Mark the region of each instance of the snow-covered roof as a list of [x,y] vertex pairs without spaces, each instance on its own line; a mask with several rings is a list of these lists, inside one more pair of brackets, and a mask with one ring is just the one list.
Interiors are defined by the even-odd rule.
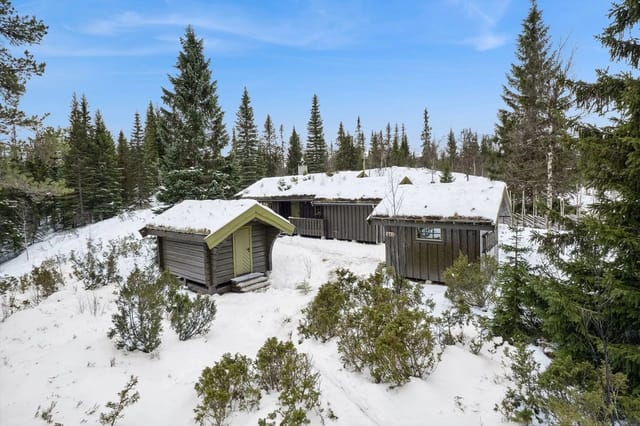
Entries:
[[[343,171],[328,175],[324,173],[315,173],[304,175],[263,178],[238,193],[237,197],[264,199],[281,198],[298,199],[312,199],[318,201],[334,200],[339,201],[380,200],[386,196],[392,186],[397,184],[406,177],[415,185],[429,184],[433,181],[439,182],[441,173],[424,168],[390,167],[389,168],[371,169],[365,171],[366,177],[359,177],[363,172],[349,171]],[[454,184],[463,182],[468,183],[465,174],[453,173],[455,180]],[[484,182],[489,180],[485,178],[474,176],[469,176],[469,182],[479,181]]]
[[399,185],[395,193],[390,191],[385,197],[374,209],[370,216],[371,219],[413,220],[463,222],[488,222],[495,225],[502,208],[508,208],[505,198],[506,184],[500,181],[492,181],[488,179],[472,179],[468,181],[464,180],[460,182],[424,184],[414,185]]
[[207,235],[215,232],[221,228],[232,220],[258,203],[257,201],[248,199],[243,199],[239,200],[185,200],[174,206],[152,219],[147,225],[148,228],[162,229],[178,232],[183,232]]
[[252,220],[257,219],[290,234],[294,231],[293,225],[272,210],[255,200],[247,199],[237,200],[185,200],[152,219],[141,231],[145,234],[157,231],[165,231],[201,235],[210,248],[217,244],[240,227]]

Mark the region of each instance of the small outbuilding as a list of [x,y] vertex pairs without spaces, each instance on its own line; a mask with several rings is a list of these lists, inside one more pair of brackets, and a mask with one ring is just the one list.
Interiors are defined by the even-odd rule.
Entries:
[[496,254],[497,250],[498,232],[497,225],[510,217],[510,204],[505,182],[478,179],[461,183],[435,183],[424,185],[402,185],[394,192],[388,195],[375,207],[368,220],[384,227],[385,239],[386,265],[394,267],[399,275],[409,278],[434,282],[443,282],[443,272],[463,253],[472,261],[484,254]]
[[232,289],[232,281],[254,283],[270,272],[272,268],[272,250],[274,242],[281,232],[291,235],[294,230],[294,225],[273,211],[254,200],[243,199],[241,200],[185,200],[157,216],[140,231],[142,236],[153,235],[157,236],[158,260],[160,269],[169,271],[181,279],[194,290],[210,293],[223,293]]

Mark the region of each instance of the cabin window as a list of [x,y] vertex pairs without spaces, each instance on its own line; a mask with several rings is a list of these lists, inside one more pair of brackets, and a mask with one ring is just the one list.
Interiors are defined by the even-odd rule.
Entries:
[[429,227],[423,227],[417,228],[417,232],[416,237],[417,240],[428,241],[442,241],[442,233],[441,228]]

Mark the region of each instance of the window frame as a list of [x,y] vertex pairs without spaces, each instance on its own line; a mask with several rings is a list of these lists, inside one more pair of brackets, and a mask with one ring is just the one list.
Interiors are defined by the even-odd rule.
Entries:
[[[443,243],[443,239],[442,228],[433,226],[428,226],[424,227],[417,227],[415,234],[416,241],[426,242],[439,243]],[[420,236],[422,230],[429,230],[428,234],[433,235],[432,237],[425,238]],[[436,234],[437,232],[437,236],[435,236]]]

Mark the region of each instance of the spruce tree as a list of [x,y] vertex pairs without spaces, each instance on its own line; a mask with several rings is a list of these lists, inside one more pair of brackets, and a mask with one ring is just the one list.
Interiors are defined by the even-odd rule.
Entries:
[[258,160],[259,148],[258,131],[254,119],[254,114],[247,88],[245,86],[243,93],[238,111],[237,110],[235,125],[237,144],[237,155],[239,167],[240,181],[240,186],[243,188],[255,182],[260,178],[260,174]]
[[118,160],[116,150],[112,136],[105,124],[100,112],[96,110],[94,122],[94,130],[93,134],[94,144],[93,161],[94,167],[91,171],[92,178],[95,182],[93,194],[89,194],[92,201],[94,215],[97,220],[101,220],[117,214],[122,207],[122,201],[120,189],[120,183],[121,177],[118,165]]
[[178,56],[176,67],[178,75],[168,77],[173,90],[163,88],[162,100],[166,106],[162,110],[162,123],[164,130],[161,134],[162,144],[165,148],[162,171],[164,189],[160,195],[161,200],[174,203],[186,195],[179,187],[187,183],[191,189],[188,195],[195,197],[207,197],[207,188],[211,186],[215,170],[223,160],[220,156],[221,149],[227,145],[228,137],[223,120],[223,112],[218,104],[217,83],[212,77],[209,60],[204,57],[203,40],[197,38],[192,27],[188,26],[184,35],[181,39],[182,50]]
[[293,126],[292,132],[289,139],[289,146],[287,158],[287,173],[291,175],[298,175],[298,166],[303,158],[303,150],[299,136],[296,130]]
[[357,170],[358,164],[358,160],[357,151],[355,146],[353,137],[349,133],[345,133],[342,121],[341,123],[340,121],[337,138],[338,150],[336,154],[335,168],[337,171],[346,170]]
[[364,133],[362,129],[360,117],[358,115],[356,126],[354,137],[355,137],[356,157],[358,162],[357,169],[365,169],[364,159],[366,151],[365,143],[366,143],[365,137]]
[[142,207],[147,203],[150,194],[146,192],[148,187],[147,185],[144,160],[144,133],[141,122],[140,114],[136,110],[134,117],[133,127],[129,141],[129,153],[132,183],[133,197],[133,201],[137,208]]
[[531,5],[527,17],[523,20],[522,31],[518,38],[516,55],[517,63],[512,64],[502,96],[507,108],[498,112],[499,123],[496,128],[500,150],[499,168],[496,172],[499,177],[507,182],[512,190],[519,193],[525,190],[538,194],[546,193],[548,206],[551,207],[551,201],[556,190],[555,171],[563,167],[556,163],[561,141],[565,137],[569,122],[566,116],[571,104],[566,87],[566,67],[561,63],[559,51],[552,51],[548,30],[542,19],[542,14],[535,0],[531,0]]
[[384,156],[382,144],[382,137],[381,133],[372,132],[370,140],[370,149],[368,157],[369,161],[368,168],[379,168],[383,167],[383,162]]
[[400,140],[399,129],[397,123],[395,123],[392,140],[388,157],[389,161],[388,166],[400,166],[401,164],[400,144]]
[[281,161],[277,144],[277,139],[275,127],[268,113],[263,128],[262,139],[262,143],[264,154],[263,158],[259,163],[264,165],[264,176],[269,177],[276,176],[279,165]]
[[89,112],[88,103],[84,94],[79,103],[74,93],[72,100],[70,119],[70,125],[68,133],[68,144],[69,148],[65,160],[65,179],[68,185],[73,191],[69,197],[65,215],[67,224],[77,226],[91,222],[91,207],[88,200],[89,196],[95,189],[91,177],[92,169],[91,158],[95,151],[93,147],[91,118]]
[[158,129],[158,123],[152,103],[150,102],[147,109],[144,130],[143,167],[144,178],[143,185],[143,193],[150,195],[155,191],[159,183],[159,145],[160,145]]
[[575,82],[574,87],[579,106],[597,114],[605,114],[613,109],[617,116],[611,125],[600,129],[584,126],[578,145],[581,172],[589,187],[595,189],[596,201],[591,207],[591,213],[576,223],[568,222],[569,232],[550,235],[543,246],[548,256],[559,270],[559,274],[548,282],[546,298],[551,307],[543,318],[543,328],[559,346],[559,351],[578,361],[584,360],[603,370],[603,388],[607,405],[611,413],[610,423],[619,423],[624,414],[615,406],[613,382],[616,372],[626,375],[630,391],[638,395],[640,388],[640,289],[638,283],[638,271],[640,223],[640,129],[640,80],[637,76],[640,66],[640,44],[634,35],[640,27],[640,5],[635,1],[623,1],[612,5],[609,15],[610,23],[598,38],[609,50],[611,59],[629,65],[632,70],[611,74],[605,70],[597,70],[597,81],[593,83]]
[[446,160],[448,163],[451,171],[457,171],[458,161],[457,142],[454,133],[451,128],[447,138],[446,155]]
[[314,93],[312,100],[312,104],[310,116],[307,126],[307,144],[305,156],[309,172],[314,173],[326,171],[328,156],[323,130],[323,124],[319,109],[318,97]]
[[118,135],[117,148],[117,162],[120,175],[120,188],[121,198],[124,205],[128,206],[132,204],[134,195],[132,171],[129,145],[123,131],[121,130]]
[[409,144],[408,137],[406,133],[404,123],[401,126],[400,147],[399,152],[400,166],[412,166],[412,156]]
[[429,114],[426,107],[423,112],[423,126],[420,138],[421,140],[421,165],[424,167],[434,168],[437,158],[437,149],[434,153],[433,149],[432,138],[432,129],[429,122]]

